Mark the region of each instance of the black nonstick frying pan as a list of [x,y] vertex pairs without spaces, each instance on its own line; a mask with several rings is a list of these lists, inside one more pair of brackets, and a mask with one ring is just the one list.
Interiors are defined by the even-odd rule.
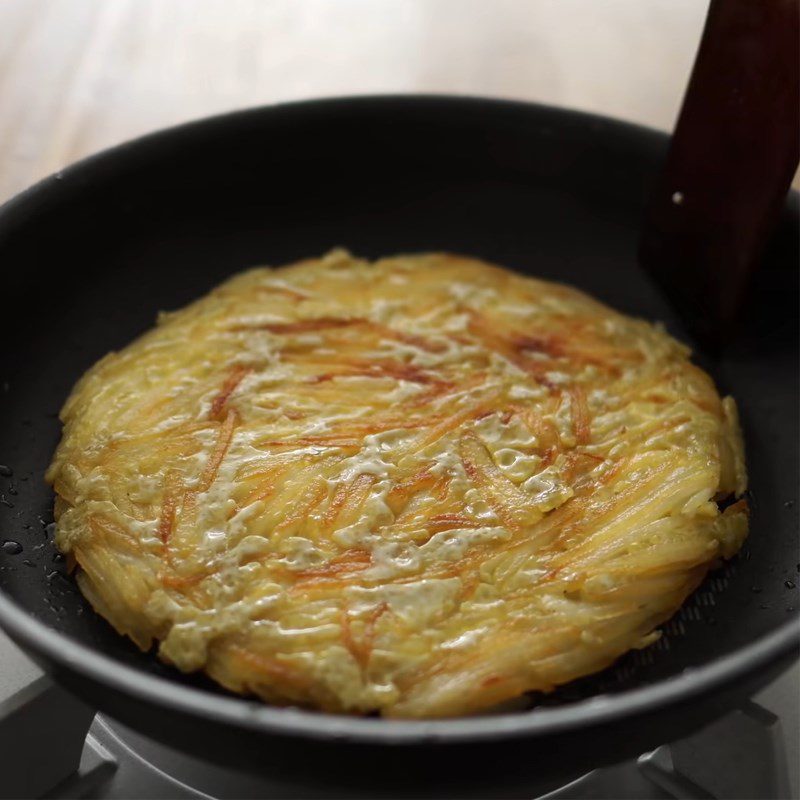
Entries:
[[257,264],[278,264],[342,245],[369,257],[410,251],[449,250],[481,257],[523,272],[577,285],[626,313],[662,321],[679,339],[692,340],[667,296],[636,261],[641,224],[669,142],[662,134],[598,117],[519,103],[449,97],[384,97],[320,101],[242,112],[163,131],[95,156],[44,181],[0,209],[0,260],[4,343],[0,384],[0,461],[14,471],[0,470],[0,532],[7,543],[0,554],[0,623],[31,656],[75,694],[152,737],[230,766],[279,775],[310,774],[331,797],[371,785],[375,794],[517,796],[534,780],[545,785],[683,736],[751,695],[795,658],[800,634],[797,611],[798,555],[798,202],[791,196],[772,235],[738,321],[728,332],[722,350],[697,349],[696,358],[739,403],[745,432],[751,487],[751,533],[742,555],[707,580],[650,649],[625,656],[611,669],[545,697],[532,697],[529,710],[461,719],[416,722],[337,716],[268,706],[224,693],[202,679],[182,676],[115,634],[81,597],[52,545],[52,494],[41,478],[61,433],[56,414],[72,384],[90,364],[151,326],[158,311],[183,306],[235,271]]

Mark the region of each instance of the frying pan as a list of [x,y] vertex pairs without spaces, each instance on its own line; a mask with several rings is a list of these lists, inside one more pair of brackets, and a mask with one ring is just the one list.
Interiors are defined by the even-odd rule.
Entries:
[[[325,100],[239,112],[160,132],[102,153],[43,181],[0,209],[4,349],[0,387],[0,460],[14,471],[0,476],[0,531],[13,543],[0,552],[0,623],[15,641],[62,684],[87,702],[159,741],[229,766],[276,775],[300,775],[331,797],[369,788],[375,796],[516,796],[684,736],[747,698],[790,663],[797,653],[798,489],[798,201],[792,194],[781,213],[742,312],[721,350],[697,346],[667,293],[636,260],[640,232],[669,142],[665,135],[610,119],[527,104],[470,98],[399,96]],[[339,245],[370,258],[399,252],[450,250],[485,258],[524,273],[575,284],[625,313],[663,322],[674,336],[696,345],[696,361],[711,372],[722,392],[736,396],[742,416],[751,481],[752,531],[741,555],[709,577],[650,649],[625,656],[610,669],[543,697],[532,697],[526,710],[449,720],[405,721],[359,718],[277,708],[227,694],[202,678],[180,675],[116,634],[82,599],[52,545],[52,494],[41,478],[61,433],[57,412],[79,374],[108,351],[119,348],[152,325],[158,310],[180,308],[237,270],[262,263],[279,264]]]

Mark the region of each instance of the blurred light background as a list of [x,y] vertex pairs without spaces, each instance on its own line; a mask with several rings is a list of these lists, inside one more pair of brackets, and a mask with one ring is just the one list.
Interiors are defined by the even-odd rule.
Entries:
[[390,92],[449,92],[516,98],[593,111],[668,130],[673,126],[700,37],[708,0],[0,0],[0,201],[39,178],[87,154],[148,131],[195,118],[242,107],[322,96]]

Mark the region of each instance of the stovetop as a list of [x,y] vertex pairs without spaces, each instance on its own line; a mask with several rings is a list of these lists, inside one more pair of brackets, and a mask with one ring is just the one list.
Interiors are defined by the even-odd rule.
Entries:
[[[264,798],[353,797],[343,787],[327,786],[323,794],[299,780],[291,784],[216,767],[148,739],[112,719],[83,705],[58,687],[0,632],[0,752],[3,766],[0,797],[9,798],[198,798]],[[722,798],[787,798],[798,799],[798,754],[800,750],[800,665],[795,664],[756,698],[686,740],[665,745],[634,760],[598,769],[558,788],[531,786],[525,797],[558,800],[648,800]]]

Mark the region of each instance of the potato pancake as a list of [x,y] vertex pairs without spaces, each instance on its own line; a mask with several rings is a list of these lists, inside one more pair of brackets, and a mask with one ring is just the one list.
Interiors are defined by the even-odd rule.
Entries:
[[690,362],[688,350],[653,324],[623,316],[571,287],[532,279],[476,260],[447,254],[424,254],[367,261],[338,251],[279,269],[257,268],[234,277],[180,312],[162,314],[156,327],[124,349],[103,358],[78,383],[62,410],[63,437],[47,475],[56,492],[57,545],[72,560],[83,595],[116,630],[185,672],[202,670],[229,690],[326,711],[423,718],[467,714],[601,670],[631,648],[645,647],[714,564],[738,551],[747,531],[746,476],[735,402],[720,398],[710,377]]

